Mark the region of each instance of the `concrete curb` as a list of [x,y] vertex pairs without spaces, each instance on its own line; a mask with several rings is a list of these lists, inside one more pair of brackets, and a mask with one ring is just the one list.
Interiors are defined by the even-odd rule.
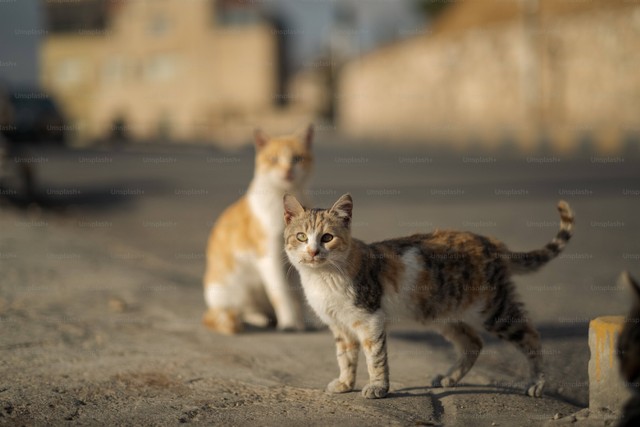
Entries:
[[589,328],[589,344],[591,356],[588,366],[589,382],[589,407],[591,412],[598,411],[617,412],[631,395],[621,376],[616,346],[618,337],[624,325],[624,316],[604,316],[591,320]]

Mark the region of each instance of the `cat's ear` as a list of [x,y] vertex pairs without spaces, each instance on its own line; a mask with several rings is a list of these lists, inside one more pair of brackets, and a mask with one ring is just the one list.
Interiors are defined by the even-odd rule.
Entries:
[[353,202],[351,197],[348,193],[341,196],[334,204],[329,211],[337,216],[343,220],[345,226],[349,226],[352,218]]
[[621,275],[620,280],[632,289],[636,298],[636,300],[640,300],[640,284],[626,271],[624,271]]
[[254,134],[254,141],[257,149],[260,149],[264,147],[268,143],[269,137],[260,129],[255,129]]
[[284,207],[284,216],[285,224],[288,225],[293,218],[304,213],[304,208],[298,200],[294,196],[289,194],[285,194],[283,201]]

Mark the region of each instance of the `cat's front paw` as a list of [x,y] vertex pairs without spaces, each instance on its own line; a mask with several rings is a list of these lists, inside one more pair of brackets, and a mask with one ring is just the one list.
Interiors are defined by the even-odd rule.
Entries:
[[525,391],[528,396],[533,397],[541,397],[544,387],[545,381],[543,380],[539,380],[529,385],[528,385]]
[[286,324],[278,325],[277,328],[279,331],[287,333],[296,332],[301,332],[305,331],[305,327],[304,324],[293,323],[291,324]]
[[300,332],[305,331],[305,324],[304,319],[300,318],[296,316],[283,316],[277,320],[277,330],[284,332]]
[[388,393],[389,385],[385,383],[379,382],[374,383],[370,383],[365,386],[362,390],[362,394],[365,398],[372,399],[382,398],[386,397],[387,393]]
[[349,392],[353,390],[353,385],[351,385],[341,381],[340,380],[339,378],[336,378],[327,385],[326,391],[330,393],[335,393],[333,394]]
[[453,387],[458,383],[452,377],[448,376],[441,375],[437,375],[433,380],[432,383],[432,387]]

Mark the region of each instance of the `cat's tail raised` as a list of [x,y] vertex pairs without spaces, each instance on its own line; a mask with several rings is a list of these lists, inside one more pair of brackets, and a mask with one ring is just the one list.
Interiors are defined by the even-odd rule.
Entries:
[[561,219],[559,231],[553,239],[544,248],[528,252],[507,252],[506,256],[509,260],[513,272],[522,274],[536,271],[552,259],[558,256],[572,236],[572,230],[574,219],[574,215],[569,205],[566,201],[560,200],[557,206]]

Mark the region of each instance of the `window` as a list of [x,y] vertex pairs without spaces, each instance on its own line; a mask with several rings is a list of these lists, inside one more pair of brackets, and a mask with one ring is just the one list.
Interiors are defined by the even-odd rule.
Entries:
[[63,60],[56,65],[54,73],[54,78],[58,85],[63,86],[72,86],[82,82],[84,78],[84,65],[81,59],[74,58],[69,58]]
[[250,24],[253,24],[260,21],[260,14],[255,4],[249,0],[218,0],[213,3],[213,12],[218,25],[227,26],[238,26]]
[[119,56],[109,57],[104,66],[102,75],[102,79],[104,83],[119,83],[123,82],[125,78],[126,64],[124,58]]
[[169,28],[169,22],[167,18],[163,15],[158,14],[153,16],[148,26],[148,33],[154,36],[163,36],[168,32]]
[[145,70],[145,76],[148,81],[165,81],[173,79],[177,73],[177,60],[175,55],[167,54],[157,54],[152,56],[146,65]]

